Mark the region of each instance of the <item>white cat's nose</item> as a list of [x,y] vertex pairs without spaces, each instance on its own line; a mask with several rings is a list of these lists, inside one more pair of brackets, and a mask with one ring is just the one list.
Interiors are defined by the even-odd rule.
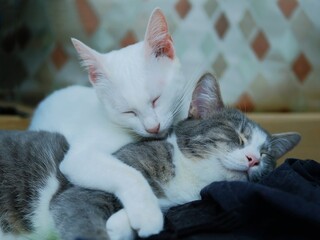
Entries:
[[147,132],[151,134],[155,134],[159,133],[160,127],[160,122],[158,125],[153,128],[147,129],[146,130]]

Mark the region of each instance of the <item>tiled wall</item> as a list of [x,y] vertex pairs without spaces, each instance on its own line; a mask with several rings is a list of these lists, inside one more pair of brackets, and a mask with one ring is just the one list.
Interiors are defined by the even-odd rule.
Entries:
[[222,90],[222,95],[226,103],[236,106],[246,111],[320,111],[320,0],[178,0],[174,1],[152,0],[66,0],[44,1],[40,0],[8,1],[0,1],[0,75],[0,97],[4,100],[14,100],[29,104],[35,104],[53,90],[72,84],[88,84],[86,73],[80,68],[76,53],[70,42],[70,37],[75,37],[99,51],[104,52],[120,48],[143,39],[144,33],[149,16],[155,6],[159,6],[166,15],[178,55],[188,77],[195,77],[207,70],[214,72],[219,79]]

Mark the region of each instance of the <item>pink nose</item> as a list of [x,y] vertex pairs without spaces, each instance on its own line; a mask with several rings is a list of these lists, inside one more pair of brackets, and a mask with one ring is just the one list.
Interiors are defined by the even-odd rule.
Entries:
[[259,161],[258,158],[254,157],[256,156],[250,155],[246,155],[247,160],[248,158],[249,163],[249,167],[253,167],[254,166],[259,165]]
[[150,129],[146,129],[147,132],[151,134],[155,134],[159,133],[160,126],[160,122],[156,127]]

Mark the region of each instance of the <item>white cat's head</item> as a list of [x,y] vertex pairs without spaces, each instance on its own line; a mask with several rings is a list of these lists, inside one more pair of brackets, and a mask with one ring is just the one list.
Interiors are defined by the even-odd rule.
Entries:
[[169,33],[166,20],[160,9],[156,8],[151,14],[145,35],[144,41],[131,45],[121,49],[104,54],[99,53],[77,40],[71,39],[74,45],[79,54],[83,65],[87,70],[89,74],[89,79],[96,91],[99,99],[104,106],[110,118],[120,126],[141,136],[148,137],[154,137],[163,135],[172,124],[177,111],[179,101],[183,94],[183,80],[176,77],[179,70],[179,62],[175,54],[172,38]]

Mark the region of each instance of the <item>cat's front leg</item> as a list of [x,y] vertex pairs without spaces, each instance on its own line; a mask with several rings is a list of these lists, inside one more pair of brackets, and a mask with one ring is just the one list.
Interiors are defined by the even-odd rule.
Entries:
[[[123,205],[131,226],[137,232],[140,237],[147,237],[151,235],[159,233],[163,228],[164,221],[162,212],[159,205],[158,200],[152,191],[147,181],[141,176],[144,183],[139,180],[131,185],[127,185],[125,189],[117,194],[115,195],[119,198]],[[134,179],[138,180],[138,178]],[[146,187],[147,189],[143,189]]]
[[122,209],[117,212],[110,216],[110,217],[107,221],[106,225],[107,233],[110,239],[111,240],[130,240],[135,238],[135,233],[133,229],[131,227],[127,213],[124,209]]
[[123,163],[113,156],[96,150],[92,151],[93,148],[88,148],[91,150],[81,149],[70,149],[63,160],[60,165],[60,169],[65,176],[73,183],[80,186],[112,193],[116,195],[123,205],[129,219],[131,227],[138,232],[139,237],[146,237],[160,232],[163,227],[163,216],[157,199],[148,183],[141,173],[135,169]]

